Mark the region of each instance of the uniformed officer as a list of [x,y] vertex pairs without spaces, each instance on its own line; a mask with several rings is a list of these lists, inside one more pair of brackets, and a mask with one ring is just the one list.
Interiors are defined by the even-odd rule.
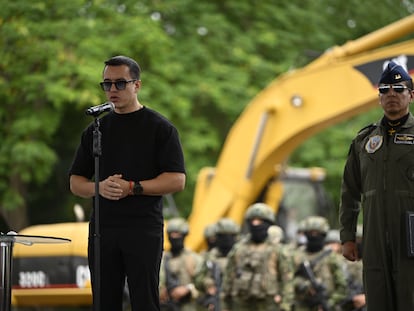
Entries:
[[359,257],[356,241],[356,227],[361,205],[363,210],[363,252],[364,282],[368,311],[397,311],[414,310],[414,243],[412,239],[414,231],[414,118],[408,108],[413,99],[413,84],[410,76],[402,66],[407,59],[401,56],[401,65],[395,61],[387,61],[379,82],[379,102],[384,114],[380,121],[361,130],[352,142],[344,170],[341,192],[341,200],[339,217],[341,226],[341,240],[343,244],[343,255],[353,262]]
[[200,310],[197,305],[196,301],[199,295],[199,290],[194,286],[196,275],[200,271],[202,260],[200,255],[184,247],[184,241],[189,231],[188,223],[181,217],[170,219],[167,223],[167,232],[169,241],[171,245],[171,249],[164,253],[161,264],[160,283],[160,297],[163,310],[184,311],[191,311]]
[[300,248],[295,256],[296,270],[295,278],[294,282],[295,286],[295,311],[341,310],[341,304],[344,300],[346,296],[346,287],[345,266],[341,255],[329,248],[325,248],[325,239],[329,228],[329,224],[326,218],[319,216],[309,216],[303,220],[303,231],[307,239],[307,245]]
[[292,283],[293,277],[293,268],[291,259],[281,245],[276,245],[268,239],[268,228],[275,223],[275,218],[273,210],[267,205],[263,203],[255,203],[247,209],[245,216],[249,234],[242,238],[237,242],[229,253],[227,266],[224,274],[222,290],[224,295],[223,306],[223,310],[242,311],[248,311],[255,310],[259,311],[290,310],[292,305],[293,291]]

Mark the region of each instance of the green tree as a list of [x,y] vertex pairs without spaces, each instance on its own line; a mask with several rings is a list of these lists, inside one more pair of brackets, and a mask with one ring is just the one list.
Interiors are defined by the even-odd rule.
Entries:
[[[84,108],[102,103],[106,98],[98,87],[104,60],[116,54],[128,55],[137,59],[142,67],[143,88],[139,96],[142,103],[163,113],[177,125],[183,142],[188,174],[187,189],[175,197],[184,217],[190,213],[195,181],[200,168],[215,164],[228,131],[247,103],[276,76],[292,68],[301,67],[330,47],[359,37],[409,14],[412,9],[411,1],[350,1],[320,0],[312,1],[294,0],[289,2],[269,0],[256,1],[220,0],[203,1],[185,0],[156,1],[152,0],[74,0],[70,1],[40,0],[24,1],[3,2],[0,14],[0,94],[2,101],[0,108],[0,212],[12,229],[18,230],[28,224],[71,220],[71,206],[78,201],[89,209],[91,203],[71,196],[68,187],[67,172],[82,129],[92,120],[83,114]],[[325,163],[324,154],[314,154],[312,143],[341,155],[342,150],[336,150],[326,141],[315,139],[305,151],[298,150],[292,158],[292,163],[303,165]],[[339,129],[338,139],[344,140]]]
[[[2,215],[11,228],[18,230],[32,222],[54,222],[60,217],[68,200],[67,170],[82,128],[90,121],[81,113],[87,106],[99,104],[104,99],[98,87],[102,66],[102,61],[112,55],[119,53],[144,56],[152,50],[147,48],[145,42],[157,42],[157,44],[147,44],[161,50],[168,43],[168,39],[158,25],[150,20],[145,12],[137,15],[138,10],[125,17],[122,4],[118,6],[104,1],[93,6],[89,1],[17,1],[5,4],[1,13],[1,29],[0,92],[3,102],[0,112],[2,123],[0,134],[2,144],[0,148],[0,207]],[[50,203],[36,205],[32,202],[45,202],[44,198],[51,199]],[[29,221],[27,214],[29,209],[34,220]]]

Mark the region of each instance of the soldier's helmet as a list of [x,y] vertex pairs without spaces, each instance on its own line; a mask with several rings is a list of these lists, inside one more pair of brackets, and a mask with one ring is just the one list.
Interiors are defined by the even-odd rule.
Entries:
[[302,226],[303,224],[302,230],[306,232],[307,231],[317,231],[326,234],[330,229],[330,227],[327,219],[323,217],[319,216],[309,216],[304,220]]
[[332,229],[328,231],[325,239],[325,243],[340,243],[340,235],[339,230],[335,229]]
[[188,224],[184,218],[176,217],[178,218],[173,218],[168,221],[167,224],[167,233],[175,232],[179,232],[183,234],[187,234],[189,230],[189,228]]
[[269,222],[274,223],[275,221],[275,217],[274,212],[271,208],[271,207],[264,203],[254,203],[254,204],[250,206],[247,210],[245,215],[245,219],[249,221],[250,220],[254,218],[258,218],[269,221]]
[[271,240],[275,242],[279,242],[283,240],[284,238],[284,232],[282,228],[276,225],[271,225],[268,229],[268,235]]
[[215,236],[216,234],[216,224],[209,224],[211,225],[207,225],[204,230],[204,237],[207,238],[211,238]]
[[363,236],[363,227],[360,223],[359,225],[358,223],[356,233],[356,238],[362,238]]
[[221,218],[216,224],[216,233],[219,234],[238,234],[240,230],[240,228],[238,224],[236,222],[229,218]]
[[298,224],[297,229],[297,233],[302,233],[304,232],[305,220],[307,219],[302,219]]

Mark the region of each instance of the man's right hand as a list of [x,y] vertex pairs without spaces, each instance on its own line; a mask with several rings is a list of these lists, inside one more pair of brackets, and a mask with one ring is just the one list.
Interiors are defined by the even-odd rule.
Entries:
[[345,258],[351,261],[354,261],[359,260],[358,250],[357,247],[356,242],[352,241],[346,241],[342,246],[342,253]]
[[[112,200],[118,200],[124,197],[129,193],[122,190],[122,175],[118,174],[114,175],[110,176],[104,180],[99,183],[99,192],[101,196],[107,199]],[[123,181],[127,184],[129,182]]]

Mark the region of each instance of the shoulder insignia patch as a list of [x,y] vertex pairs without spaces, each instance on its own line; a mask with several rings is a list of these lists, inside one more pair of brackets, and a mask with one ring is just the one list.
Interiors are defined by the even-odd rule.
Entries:
[[383,136],[379,135],[375,135],[371,137],[370,137],[365,146],[366,151],[369,153],[373,153],[377,151],[382,145],[383,141]]

